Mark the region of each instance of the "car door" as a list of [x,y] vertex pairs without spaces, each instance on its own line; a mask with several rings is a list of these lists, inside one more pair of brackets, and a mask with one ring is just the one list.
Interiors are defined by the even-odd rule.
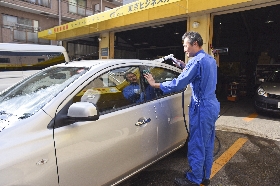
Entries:
[[[88,80],[87,85],[77,94],[73,95],[71,101],[56,114],[56,123],[62,126],[54,129],[54,137],[55,141],[59,180],[61,186],[76,185],[87,185],[91,186],[96,185],[108,185],[124,176],[129,172],[138,168],[153,159],[157,154],[157,119],[155,114],[156,108],[159,104],[157,100],[146,103],[130,103],[123,97],[122,90],[128,85],[123,76],[126,71],[132,71],[139,77],[139,68],[135,67],[127,67],[125,68],[119,68],[107,71],[92,80]],[[100,116],[98,120],[94,121],[77,121],[70,125],[63,126],[63,119],[67,113],[67,110],[70,104],[79,101],[85,101],[94,103],[99,110]]]
[[[157,99],[160,105],[157,108],[158,113],[160,113],[159,118],[160,122],[158,129],[158,153],[161,154],[167,152],[181,143],[184,142],[187,137],[186,126],[188,126],[188,106],[190,99],[191,94],[191,90],[187,88],[184,92],[184,100],[183,102],[182,95],[182,91],[175,92],[170,94],[162,95],[164,94],[157,94]],[[169,81],[177,77],[179,73],[178,69],[168,67],[169,69],[161,67],[146,67],[150,71],[154,78],[156,82],[160,82]],[[185,118],[183,116],[183,110],[182,103],[184,102],[184,108]],[[185,125],[184,118],[186,121],[186,125]]]

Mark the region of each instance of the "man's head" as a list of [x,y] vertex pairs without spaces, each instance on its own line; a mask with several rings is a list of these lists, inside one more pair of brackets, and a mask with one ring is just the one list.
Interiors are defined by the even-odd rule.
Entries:
[[184,49],[184,51],[187,55],[189,57],[193,57],[198,51],[202,49],[203,41],[203,40],[200,34],[197,32],[189,31],[191,32],[186,32],[182,37]]
[[124,77],[128,82],[132,83],[136,83],[137,81],[137,77],[134,73],[130,72],[126,72],[128,73],[125,73]]

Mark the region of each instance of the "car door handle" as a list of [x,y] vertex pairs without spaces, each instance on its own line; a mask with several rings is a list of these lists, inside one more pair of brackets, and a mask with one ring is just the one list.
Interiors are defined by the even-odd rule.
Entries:
[[135,122],[135,126],[140,126],[145,124],[151,121],[151,120],[149,117],[148,119],[144,118],[140,118],[136,124]]

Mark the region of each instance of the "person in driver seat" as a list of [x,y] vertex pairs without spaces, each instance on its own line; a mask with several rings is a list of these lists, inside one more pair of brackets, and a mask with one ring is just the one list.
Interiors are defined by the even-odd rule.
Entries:
[[[123,93],[124,97],[132,103],[142,103],[144,100],[144,94],[141,90],[137,77],[134,73],[130,72],[126,72],[128,73],[125,73],[124,77],[130,84],[123,89]],[[154,88],[153,88],[149,85],[145,88],[146,98],[148,100],[155,98],[156,95],[155,94]]]

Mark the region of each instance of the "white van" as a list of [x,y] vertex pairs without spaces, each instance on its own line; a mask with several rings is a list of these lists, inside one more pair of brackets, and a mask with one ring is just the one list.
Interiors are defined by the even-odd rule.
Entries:
[[0,43],[0,70],[14,70],[18,68],[30,69],[34,68],[41,69],[48,66],[66,61],[69,62],[69,57],[66,51],[66,49],[62,46],[48,45],[26,44],[6,43]]
[[69,62],[69,57],[66,51],[66,49],[62,46],[48,45],[28,44],[6,43],[0,43],[0,92],[10,86],[14,84],[20,80],[46,67],[60,63]]

